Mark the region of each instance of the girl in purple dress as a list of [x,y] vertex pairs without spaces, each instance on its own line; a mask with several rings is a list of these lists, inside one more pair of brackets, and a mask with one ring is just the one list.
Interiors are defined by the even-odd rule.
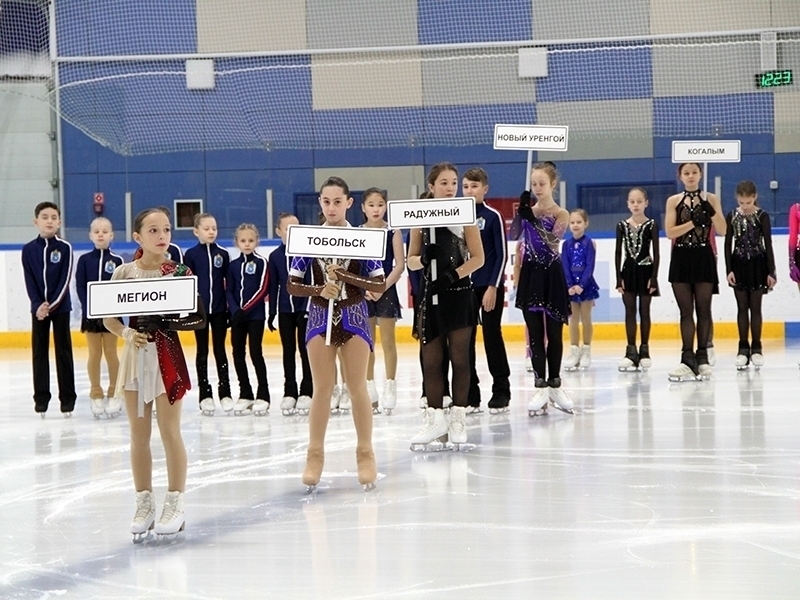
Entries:
[[[293,295],[310,297],[306,335],[306,345],[314,383],[309,419],[309,443],[306,466],[302,478],[309,491],[317,485],[321,476],[324,460],[324,441],[330,410],[330,401],[335,383],[335,367],[337,352],[340,348],[343,372],[352,402],[352,411],[357,437],[356,456],[359,482],[367,489],[371,489],[377,477],[376,463],[372,446],[372,407],[366,383],[366,370],[369,356],[373,346],[365,297],[367,291],[377,293],[384,292],[385,285],[382,261],[368,260],[295,257],[291,261],[287,291]],[[330,177],[323,184],[320,191],[320,205],[325,218],[324,226],[347,227],[346,212],[353,202],[346,181],[337,177]],[[331,345],[325,345],[329,300],[334,300],[332,322]],[[303,283],[305,273],[311,267],[312,284]]]

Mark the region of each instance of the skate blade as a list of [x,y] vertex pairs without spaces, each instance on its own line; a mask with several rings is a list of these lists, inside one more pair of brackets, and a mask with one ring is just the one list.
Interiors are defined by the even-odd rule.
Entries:
[[465,453],[474,450],[477,446],[473,444],[465,442],[463,443],[456,443],[448,442],[446,445],[447,449],[453,452],[460,452]]
[[413,443],[410,446],[411,451],[416,452],[428,452],[430,453],[447,451],[449,450],[446,443],[440,441],[436,441],[425,444]]
[[264,411],[253,411],[252,415],[259,417],[263,417],[268,415],[270,411],[266,410]]
[[536,417],[540,417],[548,415],[548,411],[546,406],[542,408],[534,410],[529,409],[528,412],[529,417],[533,418]]
[[384,408],[383,411],[384,414],[388,416],[392,415],[394,409],[392,408]]
[[370,492],[376,489],[376,484],[373,482],[374,483],[362,484],[363,491],[366,493]]
[[465,412],[466,416],[483,414],[483,410],[478,406],[479,407],[469,406],[471,407],[467,407],[467,409]]
[[316,491],[317,487],[317,483],[312,485],[307,485],[305,486],[305,490],[304,494],[309,495]]
[[282,409],[282,415],[285,416],[291,416],[296,413],[295,409]]
[[572,367],[564,367],[564,370],[568,372],[573,372],[578,370],[578,367],[576,366]]
[[149,529],[147,531],[140,533],[133,533],[132,543],[136,544],[141,544],[154,539],[153,528],[155,524],[151,524]]
[[213,417],[215,413],[215,411],[207,410],[203,410],[201,411],[203,415],[209,417]]
[[749,369],[749,365],[744,365],[746,366],[738,366],[736,367],[737,371],[741,372],[750,370]]
[[493,415],[501,414],[503,413],[510,412],[510,410],[508,406],[496,408],[490,407],[489,409],[489,413]]
[[549,405],[556,409],[567,414],[574,415],[575,413],[574,408],[568,409],[566,409],[560,406],[556,403],[551,401]]

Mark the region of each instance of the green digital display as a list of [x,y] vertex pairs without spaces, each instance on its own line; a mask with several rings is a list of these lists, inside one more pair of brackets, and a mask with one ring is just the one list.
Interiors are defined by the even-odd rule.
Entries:
[[755,76],[756,88],[771,88],[794,84],[793,73],[791,70],[775,70],[757,74]]

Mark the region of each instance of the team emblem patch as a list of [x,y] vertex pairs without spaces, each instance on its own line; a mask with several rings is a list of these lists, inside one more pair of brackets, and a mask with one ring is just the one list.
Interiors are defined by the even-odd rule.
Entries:
[[114,271],[116,267],[116,264],[111,260],[110,260],[105,263],[104,271],[109,274],[113,274]]
[[484,230],[485,226],[485,218],[481,217],[476,218],[476,223],[477,225],[479,230]]
[[252,275],[256,273],[256,263],[251,261],[252,262],[247,262],[245,265],[245,273],[249,275]]
[[57,264],[61,262],[61,260],[62,256],[60,251],[56,249],[50,254],[50,262],[54,264]]
[[216,254],[213,259],[213,266],[216,268],[221,268],[223,265],[223,258],[221,254]]

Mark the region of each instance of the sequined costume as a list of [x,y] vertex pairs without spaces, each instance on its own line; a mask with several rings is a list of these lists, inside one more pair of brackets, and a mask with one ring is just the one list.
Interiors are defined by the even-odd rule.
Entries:
[[520,220],[520,242],[522,259],[515,306],[524,311],[543,311],[554,320],[567,323],[570,312],[566,281],[559,253],[547,241],[552,236],[557,221],[556,217],[546,214],[540,218],[536,218],[533,223],[525,219]]
[[800,203],[795,203],[790,209],[788,221],[789,231],[788,243],[790,278],[797,283],[800,283]]
[[[362,337],[373,349],[373,341],[370,331],[366,301],[364,297],[364,289],[349,282],[344,282],[339,300],[335,300],[332,321],[331,344],[335,346],[342,346],[354,336]],[[312,276],[310,285],[294,282],[294,287],[313,288],[325,286],[327,266],[337,259],[328,258],[292,257],[288,276],[302,281],[308,268],[311,268]],[[315,294],[307,293],[310,297],[306,335],[306,344],[316,335],[326,337],[329,300]],[[357,279],[365,281],[369,278],[383,276],[383,266],[379,260],[338,259],[342,269]]]
[[[206,322],[206,314],[202,301],[198,298],[198,311],[185,317],[164,314],[161,318],[162,326],[151,334],[152,341],[144,348],[138,349],[130,342],[126,341],[121,358],[115,393],[115,397],[124,399],[124,391],[138,391],[140,404],[139,416],[142,416],[143,403],[152,402],[159,394],[166,393],[171,404],[181,399],[191,387],[188,371],[177,331],[202,328]],[[150,270],[140,269],[135,261],[120,266],[113,273],[111,280],[155,278],[192,275],[191,271],[184,265],[169,261],[162,264],[160,269]],[[130,318],[130,327],[136,329],[139,321],[135,316]],[[156,376],[155,367],[156,363],[161,377]]]
[[596,251],[592,239],[585,235],[577,239],[573,238],[563,241],[561,258],[568,289],[573,286],[579,285],[583,290],[580,294],[569,295],[570,301],[578,303],[586,301],[592,301],[599,298],[599,287],[593,276],[595,264]]
[[[420,308],[417,312],[413,333],[414,337],[426,344],[442,335],[462,328],[473,327],[477,324],[477,306],[470,277],[464,277],[456,281],[445,290],[438,295],[438,304],[433,305],[433,297],[428,290],[432,280],[430,264],[423,269],[421,282],[416,301]],[[437,261],[437,276],[450,269],[456,269],[468,260],[469,254],[463,227],[440,227],[435,229],[435,244],[441,248],[445,258]],[[423,248],[431,243],[430,229],[421,229]]]
[[[402,311],[395,283],[384,291],[380,298],[376,301],[367,300],[368,316],[380,318],[400,319],[402,316]],[[387,276],[395,268],[395,261],[393,243],[394,237],[396,230],[387,228],[386,253],[383,262],[384,275]]]
[[[669,272],[669,281],[673,283],[711,283],[717,286],[719,282],[714,252],[709,240],[711,225],[709,217],[709,224],[701,226],[695,225],[691,230],[675,239],[672,248]],[[708,210],[704,206],[707,202],[700,202],[701,192],[697,191],[684,192],[683,196],[676,206],[676,225],[684,224],[692,221],[693,212]]]
[[[625,220],[619,222],[616,229],[616,244],[615,259],[617,288],[624,286],[625,292],[632,292],[638,296],[644,295],[659,296],[657,276],[659,259],[657,227],[653,219],[649,219],[638,225]],[[655,291],[651,292],[650,287],[655,287]]]
[[738,209],[732,211],[726,216],[727,228],[725,239],[725,255],[726,273],[734,273],[736,284],[734,288],[747,291],[768,289],[767,276],[775,276],[775,262],[771,239],[771,228],[769,215],[758,207],[753,214],[744,214]]

